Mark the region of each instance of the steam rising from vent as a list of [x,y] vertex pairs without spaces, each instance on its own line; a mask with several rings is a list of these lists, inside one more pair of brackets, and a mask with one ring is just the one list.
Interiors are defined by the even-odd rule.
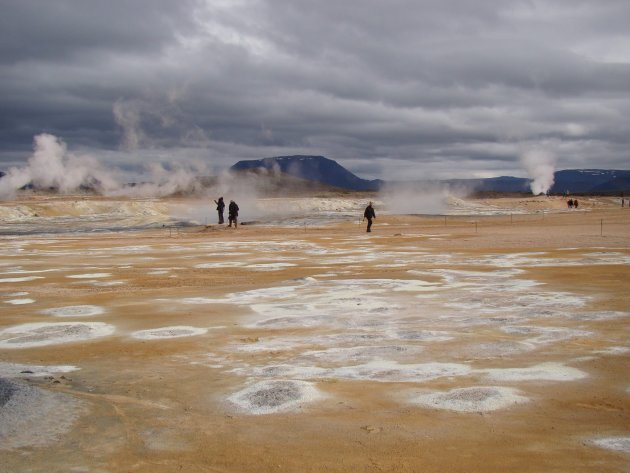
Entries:
[[76,155],[68,152],[65,144],[61,139],[49,134],[39,134],[34,139],[34,154],[29,158],[26,167],[13,167],[8,170],[7,174],[0,179],[0,198],[10,198],[14,196],[16,191],[30,184],[37,188],[47,189],[52,188],[62,193],[68,193],[76,190],[85,185],[104,192],[118,186],[109,172],[103,169],[93,157],[86,155]]
[[71,193],[83,189],[90,189],[100,194],[114,196],[155,197],[170,195],[177,193],[194,193],[200,191],[202,187],[199,177],[206,171],[204,165],[175,165],[167,169],[159,163],[150,164],[146,170],[148,175],[145,182],[133,185],[121,185],[122,172],[117,168],[106,169],[91,155],[70,153],[62,139],[50,134],[41,134],[34,137],[34,152],[24,167],[12,167],[0,180],[0,199],[14,198],[18,190],[30,185],[37,189],[53,190],[63,194]]
[[552,153],[542,150],[531,150],[522,154],[520,158],[523,165],[528,173],[530,180],[531,178],[530,187],[535,196],[542,193],[547,193],[554,183],[554,176],[556,161],[556,157]]
[[473,190],[465,186],[452,186],[432,185],[430,184],[418,186],[401,184],[403,185],[388,185],[383,188],[379,194],[379,197],[385,205],[389,213],[401,215],[408,214],[440,215],[448,212],[449,207],[453,200],[469,194]]

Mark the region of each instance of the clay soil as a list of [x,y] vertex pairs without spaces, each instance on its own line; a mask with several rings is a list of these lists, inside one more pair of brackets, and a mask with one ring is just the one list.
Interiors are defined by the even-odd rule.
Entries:
[[[409,472],[483,472],[494,471],[555,472],[630,472],[630,454],[594,446],[590,438],[630,436],[629,264],[608,259],[603,264],[579,264],[586,255],[608,253],[630,258],[630,210],[605,199],[583,199],[581,211],[568,212],[562,199],[521,198],[484,201],[497,207],[524,209],[529,213],[494,216],[400,216],[380,214],[370,235],[358,221],[290,228],[242,224],[237,230],[212,224],[186,228],[90,234],[33,235],[2,239],[13,250],[2,253],[3,272],[18,266],[32,271],[49,270],[42,279],[2,283],[3,300],[24,291],[35,303],[24,305],[1,304],[0,328],[52,319],[41,313],[48,308],[89,304],[106,308],[106,314],[88,318],[116,326],[115,335],[89,341],[20,349],[0,349],[0,362],[40,365],[75,365],[79,370],[60,376],[27,379],[29,383],[84,400],[90,411],[47,446],[0,449],[0,470],[4,472]],[[443,270],[439,255],[456,255],[455,269],[480,270],[480,265],[466,261],[522,254],[540,254],[553,261],[574,259],[578,264],[526,265],[522,277],[544,285],[545,290],[586,297],[584,310],[626,312],[625,316],[603,320],[556,319],[534,322],[540,325],[587,331],[592,336],[577,336],[511,355],[488,356],[463,350],[474,343],[507,340],[500,328],[477,325],[456,328],[459,336],[447,342],[426,344],[421,361],[466,363],[479,369],[529,366],[547,362],[563,363],[587,374],[585,378],[571,381],[489,382],[476,373],[456,378],[444,377],[416,383],[332,378],[309,379],[326,397],[283,412],[257,415],[235,409],[226,399],[252,380],[252,371],[240,372],[238,367],[288,363],[301,353],[284,350],[238,350],[274,337],[311,337],[314,329],[307,327],[267,328],[246,324],[251,312],[246,306],[223,303],[177,304],[180,299],[202,297],[219,301],[230,294],[281,286],[329,272],[338,274],[337,279],[411,279],[409,271]],[[531,401],[491,412],[460,412],[422,407],[405,401],[412,393],[500,383],[520,389]],[[206,335],[158,340],[138,340],[129,335],[137,330],[180,325],[209,328]],[[121,285],[101,285],[67,277],[74,274],[104,272]],[[251,264],[253,254],[270,264],[289,260],[291,264],[272,271],[257,271],[237,264]],[[303,244],[312,244],[331,252],[324,266],[316,254],[303,252]],[[405,252],[419,252],[437,257],[406,267]],[[377,259],[347,263],[355,244]],[[378,254],[397,252],[397,264],[381,264]],[[279,259],[263,247],[286,242]],[[236,265],[199,266],[212,261],[230,262]],[[245,256],[233,248],[234,241],[250,252]],[[41,418],[42,424],[55,423],[55,417]],[[334,255],[342,253],[345,260],[335,264]],[[213,256],[226,249],[227,257]]]

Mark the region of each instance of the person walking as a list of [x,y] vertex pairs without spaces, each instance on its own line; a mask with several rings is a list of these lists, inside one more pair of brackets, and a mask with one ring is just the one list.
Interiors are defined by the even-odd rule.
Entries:
[[232,226],[232,222],[234,222],[234,227],[237,228],[237,220],[239,209],[238,205],[232,200],[231,200],[229,205],[228,208],[228,217],[229,225],[227,226],[231,227]]
[[218,223],[220,224],[224,224],[224,213],[225,205],[223,197],[221,197],[217,200],[219,201],[215,200],[214,201],[217,206],[216,209],[218,212]]
[[367,219],[368,221],[367,228],[366,232],[371,232],[372,220],[376,218],[375,212],[371,202],[370,201],[364,212],[364,218],[363,220]]

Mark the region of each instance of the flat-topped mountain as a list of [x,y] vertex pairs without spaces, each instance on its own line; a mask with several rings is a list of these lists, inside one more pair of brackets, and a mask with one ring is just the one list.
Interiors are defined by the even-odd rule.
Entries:
[[266,158],[257,160],[246,160],[238,162],[229,169],[236,172],[253,170],[257,171],[266,170],[271,173],[282,173],[299,178],[317,182],[337,188],[360,191],[374,191],[380,189],[384,181],[379,180],[366,180],[358,177],[333,160],[320,156],[294,155],[296,156],[286,156]]

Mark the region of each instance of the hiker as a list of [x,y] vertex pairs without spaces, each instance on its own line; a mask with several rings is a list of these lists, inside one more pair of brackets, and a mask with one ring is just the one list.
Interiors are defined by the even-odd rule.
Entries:
[[367,228],[366,232],[371,232],[372,220],[376,218],[375,212],[372,206],[372,202],[369,202],[369,203],[364,212],[364,216],[363,221],[365,221],[366,217],[368,221]]
[[569,199],[567,203],[569,209],[573,208],[574,203],[573,200],[574,199]]
[[224,224],[224,211],[225,205],[223,197],[221,197],[217,200],[219,201],[215,200],[214,201],[217,206],[216,210],[218,211],[218,223],[220,224]]
[[574,199],[573,205],[576,210],[578,207],[578,200],[576,199]]
[[231,199],[228,209],[228,217],[229,225],[227,226],[231,227],[232,226],[232,222],[234,222],[234,227],[237,228],[237,220],[239,208],[237,204],[232,200]]

